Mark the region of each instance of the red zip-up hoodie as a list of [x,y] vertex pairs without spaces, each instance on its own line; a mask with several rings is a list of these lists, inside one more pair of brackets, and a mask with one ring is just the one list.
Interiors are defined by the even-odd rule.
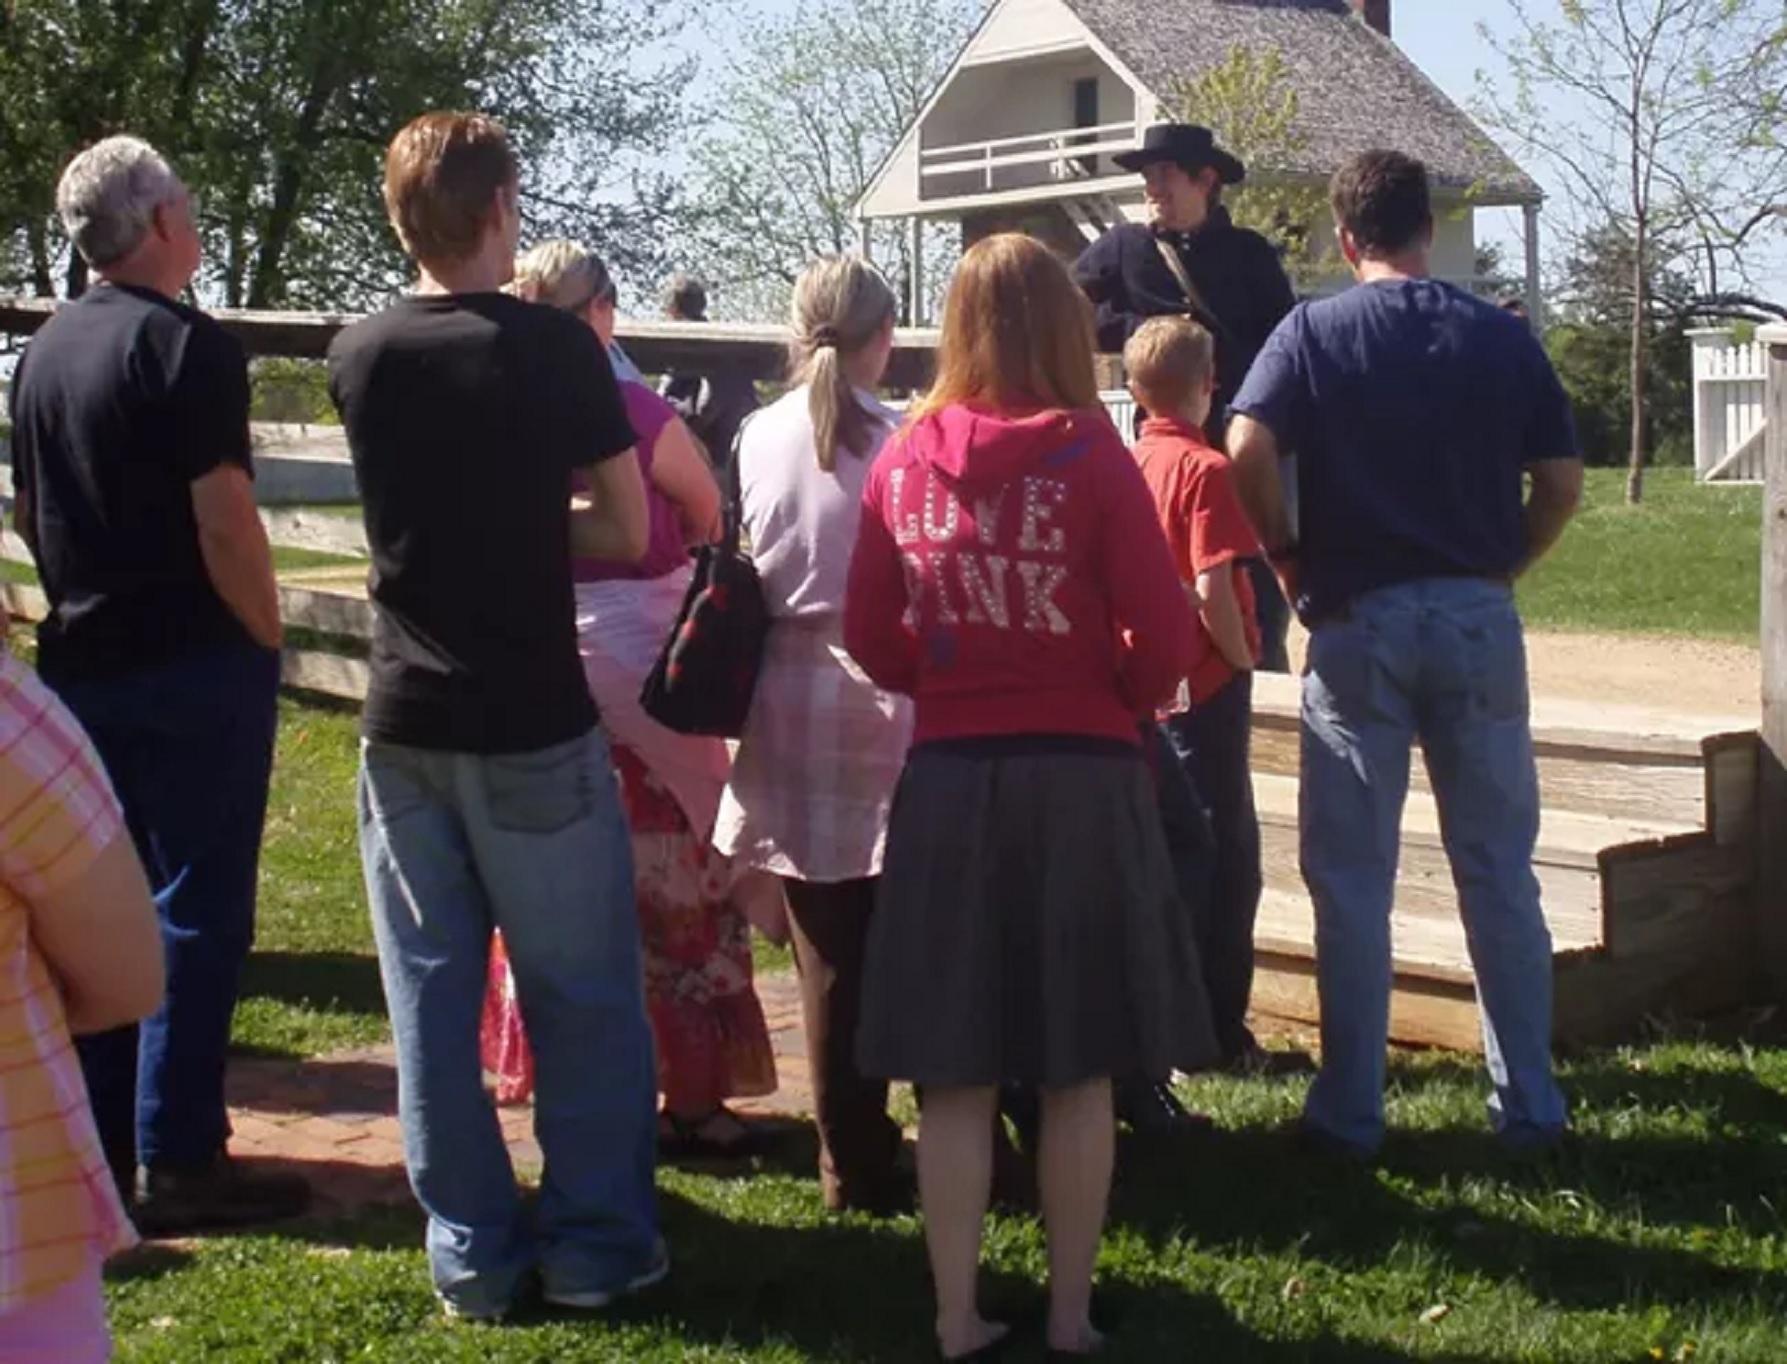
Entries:
[[891,439],[871,471],[845,598],[845,647],[880,687],[915,697],[915,742],[1007,734],[1089,735],[1136,742],[1138,719],[1169,697],[1196,659],[1196,638],[1174,565],[1143,477],[1102,410],[1000,416],[958,405],[917,420]]

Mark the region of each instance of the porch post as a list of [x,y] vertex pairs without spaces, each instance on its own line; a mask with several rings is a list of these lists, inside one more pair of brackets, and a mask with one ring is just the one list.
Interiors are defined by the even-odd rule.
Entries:
[[915,216],[908,220],[910,271],[909,279],[908,326],[921,327],[925,325],[924,315],[926,298],[923,246],[923,220]]
[[1527,309],[1532,327],[1541,334],[1544,328],[1543,303],[1540,276],[1540,203],[1523,204],[1525,261],[1525,288]]
[[1756,929],[1763,977],[1773,999],[1787,1000],[1787,841],[1782,835],[1787,829],[1787,325],[1760,328],[1758,336],[1769,351],[1766,411],[1760,639],[1761,655],[1762,744],[1758,798],[1759,862],[1756,895]]
[[866,261],[872,262],[873,258],[872,247],[872,237],[869,220],[865,217],[857,219],[858,254]]

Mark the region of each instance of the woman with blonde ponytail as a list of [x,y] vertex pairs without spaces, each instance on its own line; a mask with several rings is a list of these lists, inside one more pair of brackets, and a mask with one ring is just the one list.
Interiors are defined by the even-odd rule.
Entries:
[[820,1145],[820,1178],[827,1207],[888,1214],[910,1204],[910,1189],[895,1172],[901,1131],[886,1113],[887,1086],[866,1080],[855,1067],[854,1047],[864,945],[873,909],[892,794],[909,740],[908,703],[878,690],[842,648],[842,602],[868,469],[899,419],[872,396],[891,355],[895,304],[885,280],[860,258],[842,257],[816,262],[796,285],[792,313],[792,392],[748,420],[738,444],[742,518],[773,620],[749,718],[715,827],[718,849],[783,878],[799,974]]

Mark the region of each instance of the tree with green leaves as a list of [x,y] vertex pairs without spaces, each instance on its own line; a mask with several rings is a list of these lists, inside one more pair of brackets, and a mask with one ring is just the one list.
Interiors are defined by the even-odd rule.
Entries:
[[85,277],[53,218],[53,194],[60,168],[77,149],[114,131],[136,131],[164,151],[196,193],[208,251],[200,293],[230,306],[330,308],[367,305],[403,284],[407,269],[385,219],[380,193],[384,147],[397,128],[427,108],[468,106],[506,123],[524,163],[524,206],[530,235],[567,234],[588,238],[624,268],[654,275],[666,262],[660,248],[673,195],[668,179],[650,169],[677,132],[690,66],[674,58],[646,59],[675,29],[648,0],[205,0],[12,0],[0,17],[0,265],[13,273],[0,287],[77,292]]
[[1579,246],[1610,230],[1627,243],[1626,367],[1629,390],[1627,498],[1639,502],[1650,448],[1648,415],[1654,279],[1669,255],[1659,245],[1672,238],[1696,243],[1697,293],[1708,311],[1759,301],[1743,290],[1748,262],[1767,231],[1780,225],[1787,194],[1787,152],[1775,135],[1787,73],[1787,19],[1776,0],[1560,0],[1558,20],[1541,19],[1528,0],[1510,0],[1512,35],[1504,39],[1485,26],[1481,34],[1506,62],[1509,77],[1500,85],[1484,81],[1490,117],[1527,153],[1555,166],[1569,189]]
[[1174,82],[1164,99],[1163,116],[1211,128],[1219,143],[1247,163],[1250,174],[1242,186],[1225,190],[1224,201],[1237,225],[1256,231],[1281,248],[1287,272],[1301,290],[1333,269],[1333,253],[1319,254],[1313,248],[1313,230],[1329,213],[1324,186],[1262,169],[1297,164],[1306,160],[1307,140],[1299,129],[1300,99],[1289,79],[1282,53],[1275,49],[1257,50],[1238,44],[1217,65]]
[[[1630,449],[1634,411],[1626,362],[1629,346],[1634,245],[1622,224],[1609,222],[1584,232],[1567,253],[1553,291],[1553,320],[1545,335],[1546,348],[1571,399],[1585,456],[1592,464],[1621,465]],[[1666,239],[1648,267],[1645,365],[1644,441],[1653,461],[1689,462],[1693,458],[1691,344],[1686,331],[1696,308],[1696,280],[1680,263],[1684,256]]]
[[[803,0],[790,16],[764,21],[753,15],[732,46],[694,154],[695,224],[683,243],[692,267],[714,285],[717,311],[730,317],[781,317],[794,281],[813,258],[857,249],[859,231],[852,211],[879,165],[918,114],[959,51],[979,11],[978,0]],[[875,237],[872,251],[905,299],[909,296],[910,250],[902,229]],[[928,228],[922,250],[940,268],[960,246],[953,228]]]

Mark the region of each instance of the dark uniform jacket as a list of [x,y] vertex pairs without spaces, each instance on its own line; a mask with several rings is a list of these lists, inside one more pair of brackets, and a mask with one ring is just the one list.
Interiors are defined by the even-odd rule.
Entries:
[[1130,223],[1113,229],[1084,251],[1074,267],[1076,281],[1096,306],[1099,349],[1118,353],[1139,324],[1154,315],[1191,315],[1211,332],[1216,341],[1217,389],[1211,424],[1217,430],[1248,369],[1276,325],[1292,308],[1296,299],[1275,247],[1259,234],[1234,226],[1225,208],[1217,205],[1205,225],[1194,233],[1169,235],[1207,307],[1188,307],[1184,292],[1158,251],[1152,227]]

